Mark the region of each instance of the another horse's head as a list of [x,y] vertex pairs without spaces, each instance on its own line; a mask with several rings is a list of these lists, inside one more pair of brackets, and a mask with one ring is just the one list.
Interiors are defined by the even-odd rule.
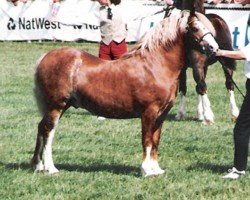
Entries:
[[188,21],[187,29],[188,31],[188,36],[192,38],[198,47],[201,47],[202,52],[209,56],[213,54],[214,52],[218,50],[219,47],[217,43],[214,38],[215,32],[215,31],[212,25],[209,21],[205,16],[201,14],[196,12],[193,15],[191,11]]

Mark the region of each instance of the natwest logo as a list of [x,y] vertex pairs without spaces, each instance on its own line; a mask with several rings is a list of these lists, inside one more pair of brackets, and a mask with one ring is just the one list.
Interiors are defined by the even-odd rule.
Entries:
[[13,18],[10,18],[8,24],[7,23],[7,28],[10,30],[15,30],[16,26],[15,22],[14,22]]
[[19,29],[29,30],[36,29],[61,29],[60,24],[59,22],[52,22],[43,18],[35,18],[29,19],[23,18],[19,18],[18,23],[19,21]]
[[17,30],[15,29],[24,30],[31,30],[48,29],[61,29],[60,23],[58,22],[52,22],[43,18],[36,18],[26,19],[24,16],[23,18],[19,18],[17,21],[13,20],[13,18],[10,18],[8,24],[7,23],[7,28],[10,30]]

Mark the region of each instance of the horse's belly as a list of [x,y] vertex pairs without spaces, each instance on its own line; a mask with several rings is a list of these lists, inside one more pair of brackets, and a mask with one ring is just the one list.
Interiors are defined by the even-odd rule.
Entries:
[[108,118],[119,119],[123,119],[136,118],[140,117],[140,111],[133,110],[133,111],[126,110],[125,108],[118,108],[106,106],[101,106],[97,105],[93,107],[89,107],[85,105],[85,109],[86,109],[92,113],[92,114],[105,117]]
[[85,109],[92,113],[92,114],[100,116],[103,116],[107,118],[122,119],[135,118],[140,117],[141,113],[141,106],[137,105],[133,105],[130,101],[126,101],[126,99],[118,99],[120,98],[114,99],[108,98],[108,97],[100,99],[100,97],[86,96],[79,98],[79,96],[73,101],[72,106],[73,106],[77,108],[80,107]]

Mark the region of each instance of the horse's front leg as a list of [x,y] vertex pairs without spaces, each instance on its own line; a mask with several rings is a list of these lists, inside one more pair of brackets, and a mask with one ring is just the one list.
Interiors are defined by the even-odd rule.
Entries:
[[[56,126],[58,122],[61,112],[62,111],[54,110],[45,114],[38,126],[38,132],[36,146],[33,157],[31,160],[31,165],[35,166],[35,171],[37,172],[41,171],[48,172],[48,174],[53,174],[59,172],[57,168],[54,165],[52,157],[52,144],[54,136]],[[42,158],[44,155],[44,164]]]
[[143,156],[143,160],[141,168],[142,171],[142,175],[146,177],[149,176],[153,176],[163,174],[165,171],[160,168],[158,161],[158,152],[157,154],[158,149],[161,131],[162,122],[160,123],[156,123],[156,117],[157,113],[150,109],[142,115],[142,136]]
[[209,99],[207,93],[207,88],[206,84],[205,79],[207,68],[208,67],[204,67],[200,68],[196,67],[193,70],[193,75],[196,82],[197,83],[196,88],[196,92],[197,92],[199,96],[198,98],[197,115],[196,114],[197,119],[202,120],[203,122],[203,124],[210,124],[214,123],[214,116]]
[[206,125],[213,124],[214,122],[214,116],[209,99],[206,93],[202,95],[199,94],[199,102],[197,108],[197,117],[198,119],[203,121],[202,123]]
[[234,93],[234,87],[232,79],[233,74],[233,70],[229,69],[228,67],[225,67],[223,68],[226,79],[226,80],[225,84],[227,89],[229,93],[230,102],[231,114],[232,117],[231,118],[234,123],[238,117],[239,113],[239,110],[236,104]]
[[179,106],[178,111],[176,117],[177,120],[182,120],[186,118],[186,94],[187,90],[186,79],[187,78],[186,73],[187,68],[183,68],[180,74],[179,79],[179,94],[180,92],[179,100],[180,98],[179,102]]

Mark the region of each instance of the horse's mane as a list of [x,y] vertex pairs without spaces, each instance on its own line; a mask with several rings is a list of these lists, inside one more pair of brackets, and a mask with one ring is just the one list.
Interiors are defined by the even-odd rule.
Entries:
[[159,47],[162,46],[167,49],[171,48],[174,42],[178,36],[180,31],[182,33],[186,31],[186,27],[189,14],[190,13],[186,11],[182,11],[178,10],[179,11],[172,14],[168,17],[164,19],[154,27],[152,28],[143,35],[141,39],[137,42],[134,48],[125,55],[125,57],[130,56],[135,53],[139,53],[142,55],[144,54],[145,50],[152,52]]

